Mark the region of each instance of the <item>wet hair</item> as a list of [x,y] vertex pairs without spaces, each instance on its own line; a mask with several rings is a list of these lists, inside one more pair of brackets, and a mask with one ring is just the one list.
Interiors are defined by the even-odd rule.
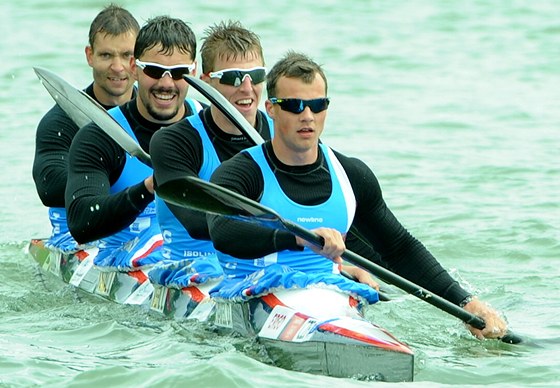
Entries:
[[282,77],[293,78],[299,79],[305,83],[311,84],[318,73],[323,79],[325,83],[325,94],[327,91],[327,81],[326,76],[321,66],[312,60],[311,58],[304,54],[293,51],[288,51],[272,68],[267,75],[267,93],[269,98],[276,97],[276,88],[278,80]]
[[115,4],[111,4],[107,6],[95,17],[90,26],[89,35],[89,45],[93,48],[96,36],[100,33],[116,36],[123,34],[130,31],[135,34],[141,29],[137,21],[129,11]]
[[258,35],[247,29],[238,21],[230,20],[226,22],[222,21],[209,27],[204,31],[203,43],[201,50],[202,69],[203,73],[208,73],[214,70],[215,65],[218,58],[222,58],[226,60],[241,58],[260,58],[264,67],[264,59],[262,46]]
[[192,60],[195,61],[197,45],[195,34],[187,24],[181,20],[167,16],[158,16],[148,20],[142,27],[139,32],[136,41],[134,51],[134,58],[140,58],[147,51],[161,44],[160,54],[168,55],[172,55],[176,49],[183,54],[189,54]]

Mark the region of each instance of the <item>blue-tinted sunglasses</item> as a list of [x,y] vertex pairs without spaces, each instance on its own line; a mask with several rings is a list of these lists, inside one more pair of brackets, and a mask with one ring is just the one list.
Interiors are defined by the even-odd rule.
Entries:
[[207,73],[210,78],[215,78],[219,79],[221,84],[223,84],[237,87],[240,86],[247,76],[248,76],[253,84],[258,84],[265,81],[266,73],[266,69],[263,67],[254,67],[256,68],[245,69],[235,68],[227,69],[223,69],[219,71]]
[[290,112],[296,114],[298,114],[304,111],[305,107],[309,107],[313,113],[319,113],[327,109],[330,102],[330,98],[321,98],[306,100],[295,98],[285,98],[285,99],[273,97],[269,99],[272,104],[278,104],[282,110]]
[[194,71],[196,67],[196,63],[190,64],[183,64],[171,66],[165,66],[157,63],[145,62],[136,59],[135,62],[138,67],[143,70],[144,74],[154,79],[158,79],[163,78],[165,74],[169,74],[173,80],[179,80],[183,79],[183,76],[189,74]]

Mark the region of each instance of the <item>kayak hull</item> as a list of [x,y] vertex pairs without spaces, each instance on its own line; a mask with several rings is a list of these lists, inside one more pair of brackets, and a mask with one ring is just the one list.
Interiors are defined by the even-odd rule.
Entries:
[[393,382],[412,381],[414,374],[414,355],[411,349],[384,329],[366,320],[356,299],[333,289],[319,288],[280,290],[242,302],[235,302],[210,298],[209,293],[219,282],[211,281],[201,285],[180,289],[152,285],[148,278],[148,271],[116,272],[102,271],[92,264],[98,248],[93,248],[71,254],[63,254],[46,249],[42,240],[32,240],[29,246],[29,253],[43,270],[84,291],[121,304],[136,304],[162,316],[178,320],[195,319],[206,323],[225,335],[233,333],[256,340],[266,351],[268,358],[273,365],[290,370],[329,376]]

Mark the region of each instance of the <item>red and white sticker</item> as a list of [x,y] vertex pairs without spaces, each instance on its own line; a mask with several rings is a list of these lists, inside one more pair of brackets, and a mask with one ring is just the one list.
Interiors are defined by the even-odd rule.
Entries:
[[258,335],[263,338],[277,339],[294,342],[303,342],[309,340],[311,337],[317,322],[317,320],[295,311],[285,306],[277,305],[273,310],[267,319]]

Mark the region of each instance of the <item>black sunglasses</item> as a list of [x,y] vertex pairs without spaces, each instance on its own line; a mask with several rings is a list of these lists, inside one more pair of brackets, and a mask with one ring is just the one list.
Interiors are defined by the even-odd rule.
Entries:
[[171,76],[173,80],[179,80],[183,79],[183,76],[191,73],[196,67],[195,63],[189,65],[185,64],[170,66],[165,66],[160,64],[148,62],[143,62],[137,59],[135,62],[137,66],[143,70],[144,74],[154,79],[158,79],[163,78],[167,73]]
[[238,69],[240,68],[224,69],[219,71],[207,73],[210,78],[215,78],[219,79],[221,84],[223,84],[237,87],[240,86],[247,76],[248,76],[253,84],[258,84],[265,81],[266,75],[266,69],[263,67],[257,67],[249,69]]
[[309,107],[313,113],[319,113],[327,109],[330,102],[330,98],[321,98],[306,100],[295,98],[285,98],[285,99],[273,97],[269,99],[271,103],[279,105],[282,110],[290,112],[296,114],[298,114],[304,111],[305,107]]

